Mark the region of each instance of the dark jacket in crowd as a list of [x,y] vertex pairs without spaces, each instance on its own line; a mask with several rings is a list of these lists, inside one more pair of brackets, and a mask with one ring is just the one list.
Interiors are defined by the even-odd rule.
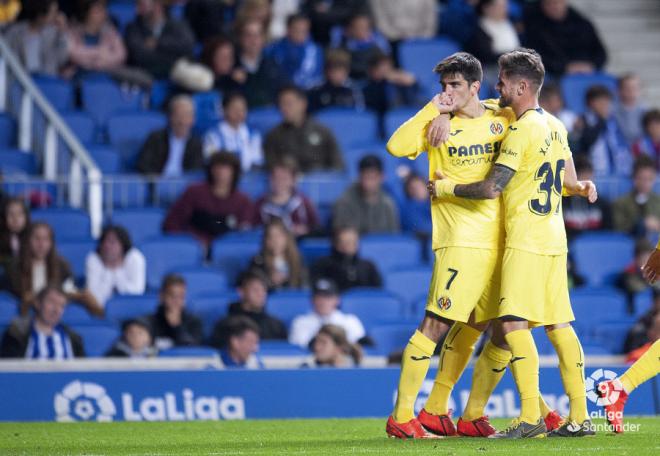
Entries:
[[600,197],[594,204],[589,203],[585,198],[577,196],[572,197],[564,197],[562,201],[562,208],[567,235],[570,238],[587,231],[604,230],[611,229],[612,224],[611,215],[611,209],[608,201]]
[[279,89],[289,83],[289,79],[279,66],[274,59],[263,55],[258,67],[255,72],[251,72],[239,62],[237,66],[244,69],[247,73],[247,78],[242,87],[242,91],[246,97],[249,108],[266,106],[275,104],[276,96]]
[[310,90],[308,95],[310,112],[315,112],[327,108],[339,108],[360,109],[364,108],[364,103],[361,92],[357,92],[350,82],[344,85],[337,86],[327,82],[323,84],[315,87]]
[[153,331],[154,340],[157,347],[163,348],[168,346],[188,346],[201,345],[203,340],[203,330],[201,320],[195,316],[184,310],[182,315],[181,324],[177,327],[171,326],[166,319],[164,307],[160,305],[157,310],[156,313],[147,317],[149,323]]
[[336,0],[329,2],[326,0],[303,0],[301,9],[303,13],[310,17],[312,25],[311,30],[313,39],[320,44],[325,45],[329,43],[331,30],[336,26],[342,26],[347,22],[349,18],[359,13],[369,13],[370,9],[367,0]]
[[623,353],[629,353],[636,349],[641,347],[649,342],[647,333],[650,327],[652,326],[656,316],[656,312],[652,310],[640,318],[633,326],[628,333],[623,346]]
[[[0,358],[25,358],[26,352],[31,334],[33,319],[28,317],[22,317],[14,320],[4,334],[0,346]],[[59,327],[66,333],[70,340],[74,358],[85,357],[85,354],[81,337],[66,325],[60,324]]]
[[333,249],[331,255],[324,257],[318,259],[312,267],[311,274],[313,283],[322,278],[332,279],[334,281],[341,292],[354,287],[380,287],[382,284],[382,279],[376,267],[371,261],[359,258],[358,256],[351,256],[345,255]]
[[237,3],[214,0],[190,0],[185,4],[184,15],[191,28],[194,32],[198,42],[202,43],[212,37],[230,32],[229,26],[234,18]]
[[563,21],[557,22],[550,19],[543,15],[539,5],[534,5],[527,10],[524,17],[525,27],[525,34],[524,45],[537,51],[542,56],[544,65],[547,72],[553,75],[560,75],[565,72],[567,64],[573,61],[586,61],[592,63],[597,70],[603,67],[607,58],[606,51],[592,23],[571,7],[569,7],[567,16]]
[[[150,134],[142,147],[136,166],[137,170],[144,174],[161,174],[167,162],[169,155],[169,130],[167,128],[155,131]],[[184,153],[182,167],[185,172],[197,170],[203,168],[204,164],[204,160],[201,139],[195,135],[191,135],[187,141]]]
[[282,122],[268,133],[265,139],[264,146],[266,166],[269,167],[283,156],[289,155],[296,159],[301,172],[307,172],[315,170],[340,170],[344,168],[343,160],[336,140],[332,132],[326,127],[313,119],[308,118],[300,128],[286,122]]
[[641,204],[637,201],[633,191],[615,200],[612,206],[612,217],[614,230],[620,231],[638,237],[642,237],[646,235],[646,229],[644,225],[644,221],[647,216],[653,216],[660,219],[660,195],[655,193],[651,193],[645,203]]
[[249,318],[255,322],[259,328],[260,340],[287,340],[287,331],[286,327],[282,321],[270,315],[264,310],[260,312],[253,312],[242,309],[240,302],[234,302],[229,307],[227,316],[216,323],[211,336],[210,345],[219,348],[224,348],[227,343],[227,325],[231,317],[242,316]]

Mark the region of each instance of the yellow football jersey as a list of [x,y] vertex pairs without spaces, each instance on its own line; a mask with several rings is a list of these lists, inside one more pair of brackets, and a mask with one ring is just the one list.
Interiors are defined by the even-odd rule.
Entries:
[[[426,150],[429,156],[429,179],[435,179],[434,174],[438,169],[447,177],[457,183],[469,183],[482,180],[487,176],[496,158],[510,122],[516,118],[510,109],[493,109],[489,103],[483,116],[472,119],[452,117],[449,140],[438,148],[430,147],[426,139],[427,125],[439,114],[433,103],[428,103],[422,110],[398,128],[387,143],[387,149],[392,155],[414,159]],[[432,246],[434,250],[445,247],[465,247],[494,249],[503,246],[503,223],[501,217],[501,200],[472,200],[454,197],[433,199],[431,205],[433,228]]]
[[571,156],[565,127],[557,118],[539,108],[526,111],[520,118],[509,127],[509,131],[502,145],[496,164],[507,166],[517,172],[503,191],[507,247],[544,255],[559,255],[567,252],[567,244],[561,204],[565,163]]

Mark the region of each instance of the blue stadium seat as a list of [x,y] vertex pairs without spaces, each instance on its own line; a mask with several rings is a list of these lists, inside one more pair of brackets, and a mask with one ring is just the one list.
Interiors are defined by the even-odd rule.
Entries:
[[317,206],[332,206],[343,193],[350,184],[350,180],[346,174],[333,171],[329,172],[318,171],[306,173],[300,181],[298,188],[305,195]]
[[532,330],[532,334],[538,351],[539,355],[551,355],[556,353],[553,346],[548,337],[544,329],[545,328],[536,328]]
[[105,311],[106,319],[110,321],[121,322],[128,319],[153,314],[158,306],[159,302],[159,297],[155,294],[147,294],[143,295],[121,295],[112,297],[106,304]]
[[66,307],[64,312],[62,322],[70,326],[83,325],[95,325],[104,324],[104,321],[91,315],[84,306],[78,303],[69,303]]
[[629,237],[621,233],[599,232],[581,235],[572,242],[571,250],[577,273],[584,277],[590,286],[599,286],[613,284],[617,277],[633,259],[634,241]]
[[146,206],[149,194],[149,187],[146,178],[140,175],[128,174],[117,174],[105,182],[104,189],[104,195],[106,202],[106,206],[125,208],[136,208]]
[[646,290],[638,293],[634,296],[633,303],[633,313],[634,317],[638,318],[644,315],[652,309],[653,305],[653,294],[650,288]]
[[0,148],[7,148],[15,145],[16,136],[17,128],[16,121],[12,117],[5,113],[0,113]]
[[201,319],[203,324],[204,334],[209,338],[214,327],[219,320],[226,317],[229,305],[239,299],[238,294],[234,291],[227,291],[223,292],[214,292],[208,295],[199,295],[188,299],[187,307],[190,312]]
[[316,115],[317,120],[326,126],[333,132],[338,143],[344,148],[358,147],[366,143],[370,143],[379,140],[377,116],[371,112],[356,111],[351,109],[333,108],[329,108],[321,111]]
[[585,356],[610,356],[617,353],[609,349],[605,346],[593,344],[583,344],[582,346]]
[[228,283],[225,275],[213,269],[201,267],[195,268],[186,268],[175,271],[179,274],[186,280],[188,296],[192,297],[200,295],[208,295],[216,293],[223,293],[228,291]]
[[628,177],[608,176],[606,177],[600,177],[595,179],[598,189],[599,196],[611,201],[612,201],[629,192],[632,188],[632,180]]
[[617,354],[623,353],[624,344],[628,333],[633,326],[632,322],[612,322],[600,323],[592,328],[592,334],[593,340],[603,347],[607,349],[610,353]]
[[130,91],[122,90],[118,83],[111,80],[93,78],[84,80],[81,82],[81,93],[83,109],[90,114],[98,126],[102,128],[106,125],[111,115],[123,111],[139,111],[142,106],[143,97],[141,92],[137,91]]
[[195,111],[195,122],[194,129],[202,135],[210,128],[214,127],[221,120],[222,116],[221,96],[218,91],[212,90],[213,91],[195,93],[192,97]]
[[58,195],[59,193],[57,185],[53,182],[40,181],[36,182],[16,180],[10,182],[2,182],[2,189],[9,195],[25,198],[29,202],[37,201],[37,204],[48,204],[48,201],[57,201]]
[[406,303],[406,315],[414,315],[413,305],[416,298],[428,288],[432,273],[432,268],[428,266],[419,266],[419,267],[396,269],[388,271],[383,274],[385,289],[400,297],[401,300]]
[[383,325],[370,328],[369,335],[375,344],[374,353],[378,355],[386,356],[394,352],[404,349],[408,341],[415,331],[417,325],[411,324],[398,324],[394,325]]
[[306,265],[311,267],[318,258],[330,255],[331,251],[331,240],[328,238],[322,238],[315,237],[311,238],[305,238],[299,241],[298,247]]
[[136,6],[134,2],[128,1],[113,1],[109,2],[108,9],[109,14],[117,23],[119,29],[122,33],[126,26],[135,19],[136,13]]
[[105,325],[100,325],[76,326],[72,328],[75,332],[81,336],[86,356],[91,357],[101,357],[111,348],[114,343],[120,336],[120,332],[119,328],[113,325],[103,324]]
[[408,317],[412,319],[421,321],[421,319],[424,315],[424,310],[426,306],[428,297],[428,290],[423,292],[413,293],[415,296],[412,301],[411,313]]
[[360,319],[367,330],[381,323],[387,323],[400,322],[403,316],[403,307],[401,302],[397,296],[385,290],[366,288],[354,288],[344,293],[341,298],[341,308],[343,312],[350,314],[355,314]]
[[394,269],[406,267],[413,267],[422,265],[421,256],[421,247],[419,242],[413,236],[392,234],[370,234],[362,237],[360,241],[359,253],[364,258],[373,261],[377,266],[381,274]]
[[15,296],[6,291],[2,290],[0,293],[0,324],[5,325],[10,324],[13,319],[19,316],[18,313],[18,302]]
[[150,108],[155,110],[159,110],[163,109],[173,87],[172,83],[168,80],[155,80],[152,84],[151,88],[150,99]]
[[32,211],[31,216],[32,221],[42,221],[46,222],[53,228],[57,242],[68,240],[74,240],[89,239],[91,235],[91,225],[89,215],[81,210],[70,208],[50,208],[48,209],[41,209]]
[[416,114],[417,109],[409,107],[399,107],[401,108],[396,108],[389,111],[385,114],[384,123],[384,131],[386,140],[390,138],[391,136],[403,123]]
[[260,241],[255,239],[245,239],[227,238],[225,236],[213,241],[211,248],[211,256],[213,264],[217,265],[222,272],[226,274],[230,284],[235,283],[239,273],[247,267],[251,259],[260,250]]
[[86,144],[91,144],[95,138],[95,123],[93,118],[87,113],[80,111],[72,111],[68,112],[62,113],[62,118],[76,136],[81,143]]
[[282,340],[261,340],[259,346],[259,350],[258,354],[260,357],[269,356],[304,356],[309,354],[309,351],[301,347],[294,345]]
[[147,285],[149,289],[159,289],[162,279],[166,274],[182,268],[196,267],[201,265],[203,257],[202,249],[199,243],[193,238],[182,236],[161,236],[163,237],[152,238],[142,243],[139,247],[146,259],[147,267]]
[[603,73],[597,73],[593,74],[575,74],[564,76],[561,80],[561,88],[566,108],[578,114],[582,114],[586,108],[586,94],[589,88],[594,85],[603,85],[610,89],[614,96],[617,92],[617,82],[615,77],[611,75]]
[[3,175],[9,175],[17,173],[31,175],[36,174],[37,170],[36,160],[34,154],[29,152],[24,152],[18,149],[2,149],[0,152],[0,169]]
[[213,357],[219,357],[218,351],[214,348],[205,346],[180,346],[178,347],[173,347],[159,352],[158,355],[160,357],[206,357],[204,358]]
[[162,231],[162,223],[165,215],[163,210],[159,208],[143,208],[139,209],[122,209],[113,211],[111,218],[112,224],[121,226],[129,231],[133,244],[139,244],[148,239],[161,235]]
[[310,292],[299,290],[281,290],[273,293],[269,295],[266,307],[267,312],[285,322],[288,326],[295,317],[311,312],[312,308]]
[[632,318],[627,313],[627,305],[625,296],[619,291],[613,288],[604,287],[600,288],[583,287],[571,290],[570,297],[572,306],[576,321],[581,324],[587,325],[592,328],[606,321],[628,321]]
[[406,40],[400,43],[398,50],[398,57],[401,67],[415,75],[426,96],[430,97],[440,91],[439,76],[432,71],[435,64],[444,58],[460,50],[459,45],[451,39],[445,38],[437,38],[435,39],[418,39]]
[[122,169],[121,157],[111,146],[96,145],[88,146],[88,151],[102,173],[107,174],[115,174],[120,173]]
[[267,174],[262,171],[252,171],[242,174],[239,184],[239,190],[246,194],[255,201],[265,194],[269,188],[269,183]]
[[54,109],[61,112],[71,110],[74,102],[74,93],[72,83],[69,81],[50,76],[39,75],[34,77],[34,81],[37,86],[42,92],[46,99],[53,105]]
[[110,142],[120,154],[123,158],[124,166],[128,169],[134,168],[133,167],[140,149],[148,136],[152,131],[166,127],[167,122],[165,116],[158,112],[132,112],[134,113],[116,114],[112,115],[108,120],[108,133]]
[[192,173],[176,178],[160,178],[158,179],[154,188],[154,202],[156,205],[169,207],[180,197],[191,184],[202,181],[205,177],[198,173]]
[[273,107],[264,107],[262,108],[257,108],[250,110],[247,121],[249,125],[259,131],[264,135],[282,121],[282,117],[278,109]]
[[82,280],[85,276],[85,264],[87,255],[91,252],[96,249],[96,243],[90,239],[88,240],[67,240],[57,243],[57,251],[68,261],[72,269],[72,271],[77,281]]

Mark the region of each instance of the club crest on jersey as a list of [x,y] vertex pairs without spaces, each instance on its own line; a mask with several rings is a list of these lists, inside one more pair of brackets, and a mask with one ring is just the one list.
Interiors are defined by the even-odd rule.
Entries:
[[497,122],[492,122],[490,126],[490,130],[492,134],[497,135],[502,134],[504,130],[503,126],[501,123]]
[[439,307],[441,311],[446,311],[450,309],[452,304],[450,298],[448,297],[440,297],[437,302]]

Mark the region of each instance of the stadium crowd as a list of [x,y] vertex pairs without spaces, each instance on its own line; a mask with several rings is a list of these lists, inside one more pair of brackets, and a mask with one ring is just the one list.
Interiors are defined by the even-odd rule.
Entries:
[[[629,297],[628,314],[640,317],[616,352],[638,357],[660,334],[660,289],[652,288],[652,305],[641,315],[635,297],[650,293],[639,272],[660,233],[660,195],[655,192],[660,160],[660,109],[643,104],[641,81],[633,72],[618,77],[615,91],[609,85],[595,84],[584,93],[584,112],[573,112],[566,106],[561,79],[572,74],[600,74],[608,56],[593,24],[564,0],[515,1],[511,0],[187,0],[139,0],[132,2],[97,0],[0,0],[0,26],[7,41],[29,73],[70,81],[80,106],[84,81],[112,79],[124,89],[150,92],[165,87],[160,103],[149,106],[166,112],[168,124],[149,132],[134,157],[121,163],[123,171],[161,178],[200,177],[173,200],[162,222],[162,235],[192,235],[213,270],[213,243],[236,233],[257,233],[261,244],[249,261],[227,275],[229,290],[236,289],[222,316],[212,321],[188,305],[191,295],[185,274],[166,271],[150,284],[148,260],[130,229],[114,222],[105,226],[94,250],[85,254],[83,275],[74,273],[70,259],[58,253],[58,229],[32,216],[34,199],[3,193],[0,223],[0,262],[3,289],[15,297],[17,318],[5,329],[0,346],[0,357],[63,359],[84,356],[83,339],[66,323],[67,306],[77,306],[98,321],[109,320],[106,304],[121,295],[147,296],[154,304],[122,322],[119,339],[104,348],[107,356],[150,357],[177,347],[214,347],[226,367],[261,367],[259,342],[277,340],[310,352],[309,366],[345,366],[358,364],[364,352],[379,343],[359,316],[341,308],[342,297],[352,289],[385,289],[385,266],[361,255],[361,238],[385,233],[413,235],[426,256],[431,229],[425,169],[395,165],[382,146],[369,144],[359,152],[344,145],[341,135],[320,120],[322,112],[335,108],[377,114],[381,136],[386,133],[386,114],[403,107],[413,112],[438,91],[403,63],[398,51],[411,40],[446,37],[481,60],[485,69],[484,97],[496,97],[497,57],[524,44],[541,53],[549,76],[541,94],[541,106],[561,119],[567,127],[579,179],[622,178],[631,190],[611,201],[605,196],[592,206],[579,197],[563,198],[565,224],[571,241],[594,231],[623,233],[635,241],[634,260],[611,281]],[[322,210],[300,187],[301,178],[317,171],[355,176],[355,182],[339,190],[330,210]],[[290,315],[272,310],[270,297],[278,294],[283,301],[291,289],[310,289],[305,310],[299,307]],[[279,114],[267,130],[250,124],[251,113],[268,109]],[[255,174],[268,182],[262,195],[246,194],[241,179]],[[195,96],[213,93],[221,101],[215,116],[202,112]],[[319,238],[332,241],[319,255],[304,255],[300,243]],[[571,261],[568,273],[575,288],[589,283]],[[423,295],[428,283],[408,284],[414,295]],[[380,313],[379,294],[371,295],[371,313]],[[428,74],[436,61],[428,61]]]

